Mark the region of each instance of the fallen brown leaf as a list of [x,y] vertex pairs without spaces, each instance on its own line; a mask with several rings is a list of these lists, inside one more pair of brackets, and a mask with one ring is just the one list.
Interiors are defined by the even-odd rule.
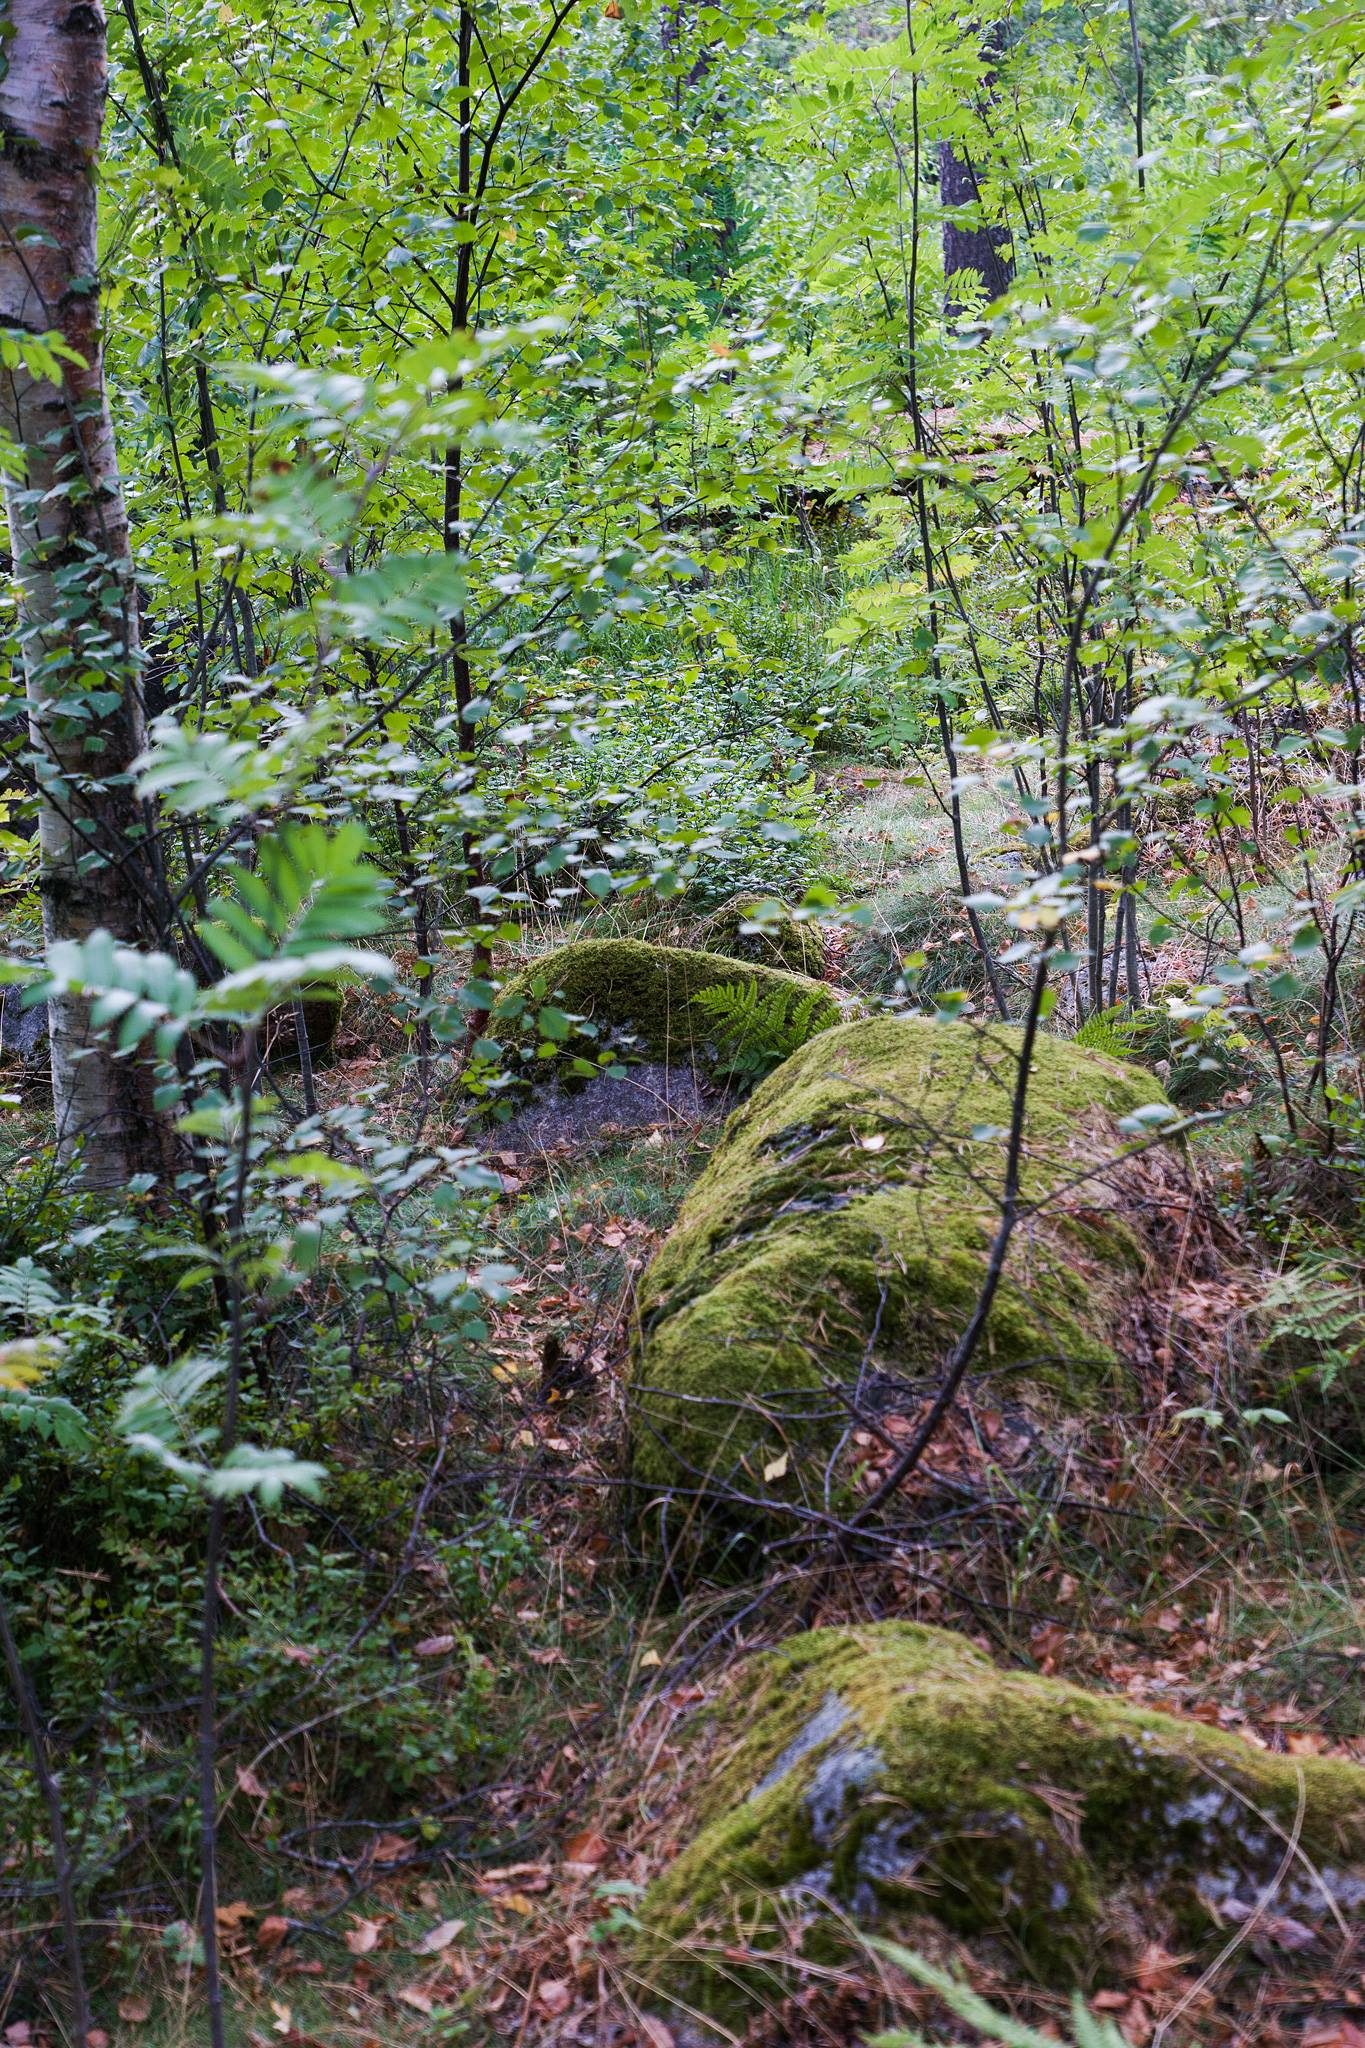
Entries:
[[432,1927],[414,1944],[411,1951],[414,1955],[423,1956],[438,1954],[450,1945],[464,1929],[466,1921],[462,1919],[448,1919]]
[[1120,2032],[1132,2048],[1145,2048],[1154,2030],[1154,2024],[1147,2007],[1141,1999],[1134,1997],[1119,2021]]
[[573,2001],[574,1988],[567,1979],[545,1978],[538,1985],[536,1994],[537,2002],[548,2015],[557,2016],[564,2013]]
[[1145,1946],[1138,1959],[1133,1975],[1138,1988],[1143,1994],[1165,1990],[1179,1974],[1182,1959],[1173,1955],[1158,1942],[1152,1941]]
[[537,1892],[548,1890],[553,1880],[549,1866],[542,1863],[517,1863],[512,1865],[491,1869],[483,1873],[476,1881],[476,1888],[481,1891],[515,1882],[520,1891]]
[[567,1839],[563,1846],[563,1856],[565,1867],[576,1874],[589,1873],[596,1870],[606,1859],[609,1853],[609,1845],[605,1837],[595,1830],[587,1829]]
[[371,1952],[379,1943],[383,1927],[379,1921],[356,1917],[352,1926],[344,1932],[345,1945],[352,1955],[362,1956]]
[[257,1945],[269,1952],[280,1946],[289,1932],[289,1921],[280,1915],[271,1915],[263,1919],[257,1931]]
[[371,1847],[370,1857],[373,1862],[383,1864],[396,1862],[407,1855],[409,1847],[407,1840],[401,1835],[386,1832],[379,1835]]

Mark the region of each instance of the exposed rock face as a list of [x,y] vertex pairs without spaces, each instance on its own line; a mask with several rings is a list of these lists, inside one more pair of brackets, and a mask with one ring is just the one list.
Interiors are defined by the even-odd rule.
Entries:
[[728,1099],[723,1090],[708,1083],[690,1068],[652,1060],[630,1065],[619,1078],[603,1073],[572,1087],[552,1081],[494,1131],[498,1145],[520,1151],[547,1151],[567,1146],[579,1151],[592,1147],[603,1135],[625,1135],[661,1127],[675,1128],[696,1124],[721,1112]]
[[[750,1501],[764,1492],[763,1468],[787,1452],[779,1498],[824,1502],[828,1461],[850,1430],[850,1398],[886,1414],[932,1386],[975,1301],[996,1226],[1020,1036],[1015,1030],[885,1018],[828,1031],[792,1055],[734,1115],[641,1288],[632,1406],[634,1476],[646,1487],[737,1488]],[[1179,1165],[1115,1164],[1135,1141],[1120,1134],[1118,1120],[1163,1098],[1154,1078],[1119,1061],[1049,1038],[1038,1041],[1028,1095],[1023,1216],[981,1350],[981,1368],[1081,1411],[1113,1383],[1135,1284],[1147,1269],[1166,1202],[1188,1192]]]
[[523,1040],[538,1010],[546,1005],[589,1020],[596,1030],[596,1041],[582,1041],[585,1050],[620,1047],[626,1054],[667,1063],[697,1063],[705,1071],[714,1066],[717,1050],[715,1028],[695,999],[705,990],[754,986],[761,997],[786,996],[792,1008],[810,1002],[809,1032],[821,1031],[839,1022],[841,1013],[833,996],[819,983],[781,970],[704,951],[625,940],[576,940],[542,957],[505,984],[490,1022],[490,1034],[511,1047]]
[[[806,1954],[838,1953],[841,1918],[894,1936],[926,1918],[1021,1957],[1038,1982],[1114,1982],[1147,1940],[1203,1955],[1277,1883],[1273,1910],[1300,1923],[1300,1944],[1365,1914],[1365,1769],[1342,1761],[1269,1755],[1230,1734],[1060,1681],[1000,1670],[964,1637],[908,1623],[813,1631],[741,1666],[685,1739],[681,1757],[680,1852],[645,1899],[645,1946],[656,1982],[714,2013],[735,2016],[747,2009],[746,1973],[734,1956],[777,1917],[768,1902],[780,1896],[784,1925],[804,1919]],[[690,1951],[726,1954],[723,1972],[682,1961]]]
[[21,1062],[27,1066],[41,1066],[47,1061],[49,1024],[46,1003],[40,1003],[27,1008],[21,1007],[19,986],[8,986],[0,990],[0,1057]]
[[817,978],[825,969],[825,940],[818,924],[797,918],[787,906],[781,906],[781,915],[774,920],[765,920],[762,931],[744,932],[740,927],[755,920],[755,914],[767,899],[742,895],[716,909],[696,927],[696,944],[704,950]]

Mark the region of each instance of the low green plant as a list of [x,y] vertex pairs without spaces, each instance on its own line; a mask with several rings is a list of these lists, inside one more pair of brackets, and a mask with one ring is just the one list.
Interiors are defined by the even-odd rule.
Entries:
[[[961,1980],[894,1942],[865,1936],[866,1945],[912,1979],[936,1993],[955,2018],[974,2028],[982,2041],[1004,2048],[1058,2048],[1059,2036],[1054,2032],[1044,2033],[999,2011]],[[1124,2038],[1110,2021],[1090,2014],[1078,1992],[1073,1998],[1070,2035],[1061,2037],[1063,2048],[1125,2048]],[[898,2026],[869,2039],[866,2048],[943,2048],[949,2037],[942,2034],[935,2038]]]
[[1365,1355],[1365,1297],[1350,1265],[1357,1247],[1349,1240],[1342,1246],[1308,1245],[1274,1277],[1262,1296],[1255,1321],[1260,1353],[1259,1390],[1294,1410],[1326,1466],[1336,1473],[1357,1471],[1365,1436],[1365,1383],[1361,1376]]
[[[951,891],[934,892],[914,887],[871,902],[869,923],[854,930],[847,967],[852,979],[871,994],[908,995],[932,1008],[941,997],[960,992],[978,1000],[987,994],[988,982],[984,964],[959,897]],[[998,913],[979,913],[987,945],[995,952],[1005,945],[1005,927]],[[1000,968],[1001,976],[1008,982],[1012,970]]]
[[1184,1109],[1196,1110],[1215,1106],[1229,1089],[1261,1079],[1252,1041],[1228,1013],[1216,1010],[1202,1010],[1173,996],[1163,1005],[1139,1009],[1127,1021],[1129,1049],[1123,1056],[1136,1059],[1160,1072],[1168,1097]]
[[1075,1033],[1073,1041],[1077,1046],[1115,1058],[1128,1059],[1132,1057],[1138,1033],[1132,1021],[1125,1018],[1118,1007],[1095,1013],[1085,1019]]
[[[264,1521],[270,1543],[245,1554],[223,1579],[228,1609],[217,1647],[225,1717],[219,1779],[229,1789],[240,1771],[262,1786],[260,1808],[229,1809],[232,1828],[249,1824],[258,1850],[282,1834],[320,1798],[333,1813],[401,1819],[440,1808],[446,1787],[461,1776],[473,1779],[515,1745],[519,1731],[500,1697],[499,1610],[509,1581],[531,1556],[526,1532],[486,1499],[483,1525],[422,1545],[422,1572],[395,1584],[391,1559],[357,1557],[298,1509]],[[120,1890],[145,1853],[139,1838],[153,1834],[162,1860],[192,1890],[198,1857],[198,1818],[191,1800],[201,1563],[194,1552],[130,1538],[108,1541],[88,1571],[44,1574],[37,1559],[12,1549],[0,1579],[31,1680],[42,1696],[80,1827],[82,1891],[89,1898]],[[45,1813],[28,1757],[10,1742],[0,1745],[17,1878],[39,1881],[48,1855]]]
[[1309,1359],[1296,1376],[1310,1375],[1325,1393],[1358,1357],[1365,1338],[1365,1308],[1359,1289],[1327,1253],[1307,1253],[1298,1264],[1275,1276],[1261,1300],[1266,1349]]
[[826,999],[821,990],[791,991],[779,987],[763,995],[755,982],[722,985],[701,991],[693,998],[715,1036],[722,1053],[716,1070],[721,1076],[752,1083],[766,1076],[815,1034]]

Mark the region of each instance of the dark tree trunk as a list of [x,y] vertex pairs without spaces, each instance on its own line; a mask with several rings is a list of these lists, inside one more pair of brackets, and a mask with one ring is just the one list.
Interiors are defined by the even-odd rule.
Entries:
[[967,271],[977,277],[988,302],[1000,296],[1014,279],[1011,231],[1003,225],[960,219],[947,210],[972,206],[979,214],[980,194],[976,170],[970,159],[959,156],[951,144],[942,141],[938,148],[940,201],[945,209],[942,237],[944,275],[949,284],[945,310],[951,319],[964,310],[951,291],[951,277]]
[[[987,302],[999,297],[1010,285],[1015,273],[1010,230],[1002,223],[982,221],[979,175],[969,153],[959,154],[952,144],[943,140],[938,147],[940,201],[944,209],[942,247],[946,292],[945,312],[951,320],[964,310],[951,291],[951,278],[958,273],[971,273],[978,279]],[[982,39],[982,52],[991,67],[1002,51],[1002,23],[990,24]],[[994,98],[995,71],[989,68],[981,84],[976,111],[982,114]],[[965,218],[956,218],[956,209],[972,209]]]

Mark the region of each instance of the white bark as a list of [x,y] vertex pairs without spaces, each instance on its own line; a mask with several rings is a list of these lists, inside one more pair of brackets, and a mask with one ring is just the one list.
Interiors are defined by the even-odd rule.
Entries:
[[[99,320],[96,175],[107,80],[105,21],[91,0],[8,0],[7,67],[0,81],[0,324],[41,334],[57,331],[84,359],[84,368],[68,364],[60,386],[18,370],[0,370],[0,430],[23,451],[24,472],[5,479],[5,503],[21,597],[20,634],[30,712],[31,764],[40,792],[41,889],[46,940],[84,938],[99,927],[132,944],[151,936],[146,910],[148,880],[142,814],[128,773],[142,746],[137,609],[127,522],[103,380]],[[162,1123],[153,1115],[151,1070],[140,1059],[119,1058],[91,1029],[86,1002],[67,996],[49,1003],[53,1089],[59,1144],[68,1156],[82,1143],[85,1180],[111,1187],[165,1163]]]

